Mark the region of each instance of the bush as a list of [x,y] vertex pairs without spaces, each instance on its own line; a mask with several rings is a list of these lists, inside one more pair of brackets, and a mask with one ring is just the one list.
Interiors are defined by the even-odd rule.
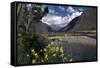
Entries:
[[48,44],[46,47],[40,50],[42,52],[43,50],[44,54],[44,57],[40,57],[38,53],[34,51],[36,50],[34,49],[31,50],[32,55],[34,58],[32,60],[32,64],[35,64],[40,63],[38,64],[47,63],[57,63],[66,62],[70,62],[71,58],[66,55],[68,54],[65,54],[64,49],[64,48],[60,46],[61,47],[56,46],[56,48],[54,45]]
[[17,56],[18,60],[17,61],[18,64],[36,64],[40,63],[38,64],[49,63],[55,63],[66,62],[70,62],[71,57],[68,56],[68,54],[66,54],[63,47],[61,46],[56,46],[52,44],[50,44],[50,43],[47,39],[42,36],[34,35],[35,36],[27,35],[21,35],[20,33],[18,40],[19,42],[18,43],[17,50],[18,48]]

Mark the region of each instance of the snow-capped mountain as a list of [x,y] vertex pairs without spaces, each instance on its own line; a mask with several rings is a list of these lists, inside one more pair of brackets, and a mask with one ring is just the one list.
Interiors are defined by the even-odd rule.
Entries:
[[73,20],[63,27],[61,29],[57,30],[57,31],[52,28],[48,25],[44,23],[43,24],[47,25],[46,28],[47,26],[48,32],[64,32],[73,30],[76,25],[78,22],[77,21],[79,20],[80,16],[77,17],[73,19]]
[[[44,24],[47,24],[49,28],[49,30],[51,28],[52,31],[59,31],[59,30],[61,31],[61,29],[64,29],[64,27],[67,27],[68,26],[69,28],[72,27],[72,25],[69,25],[70,23],[72,23],[71,21],[73,21],[74,24],[76,20],[75,18],[76,18],[82,15],[83,12],[73,8],[74,8],[69,6],[67,9],[64,8],[62,9],[62,7],[58,7],[61,8],[63,11],[66,11],[64,13],[66,12],[66,15],[63,16],[62,15],[57,15],[58,12],[52,9],[49,9],[49,13],[45,16],[41,20],[43,24],[44,23]],[[60,12],[59,14],[61,14]],[[75,21],[74,20],[75,19]],[[74,25],[73,26],[74,26]]]

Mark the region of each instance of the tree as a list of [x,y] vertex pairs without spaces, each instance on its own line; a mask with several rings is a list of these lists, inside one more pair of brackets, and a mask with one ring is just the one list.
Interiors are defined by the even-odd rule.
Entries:
[[[47,14],[47,9],[46,7],[46,11],[42,11],[41,8],[41,6],[33,4],[30,5],[30,7],[27,7],[27,4],[18,4],[17,11],[17,18],[18,16],[17,23],[17,33],[18,31],[17,38],[18,36],[17,42],[18,40],[17,45],[17,50],[18,48],[17,52],[18,50],[17,55],[17,63],[20,64],[31,64],[32,62],[33,57],[31,53],[31,50],[34,48],[37,53],[38,51],[38,53],[42,58],[43,56],[43,52],[41,52],[39,51],[47,45],[47,42],[44,37],[36,35],[35,32],[35,27],[34,29],[35,23],[38,23],[43,16]],[[33,31],[29,31],[30,29],[32,30],[32,29],[34,30],[34,34],[33,35]],[[32,25],[33,25],[33,27],[29,27]]]

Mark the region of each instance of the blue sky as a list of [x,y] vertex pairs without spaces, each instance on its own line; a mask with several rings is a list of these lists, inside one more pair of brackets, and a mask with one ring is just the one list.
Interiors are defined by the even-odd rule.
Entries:
[[51,5],[47,5],[49,10],[49,14],[60,16],[65,16],[71,14],[71,13],[76,11],[81,12],[82,11],[83,13],[83,8],[82,7],[78,7],[66,6],[58,6],[54,5],[56,6]]
[[54,6],[48,5],[49,10],[49,14],[51,14],[59,16],[66,16],[67,14],[65,8],[62,6]]

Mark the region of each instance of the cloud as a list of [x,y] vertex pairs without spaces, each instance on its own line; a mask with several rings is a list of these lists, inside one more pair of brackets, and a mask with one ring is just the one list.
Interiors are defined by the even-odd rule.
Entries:
[[[65,16],[61,17],[63,16],[52,15],[54,14],[48,14],[41,19],[42,23],[45,23],[46,24],[56,31],[57,31],[66,26],[75,18],[81,15],[83,12],[75,11],[72,7],[68,7],[67,10],[68,11],[72,14],[69,14]],[[53,9],[52,11],[50,8],[49,12],[54,13],[55,13]]]
[[56,12],[52,9],[49,9],[49,13],[53,13],[52,14]]
[[72,7],[68,7],[67,10],[68,13],[74,13],[75,11]]
[[57,31],[58,30],[65,26],[69,23],[70,19],[69,21],[67,16],[63,17],[54,15],[47,14],[49,15],[43,17],[41,21],[46,24],[47,24],[52,28]]
[[79,16],[84,12],[74,12],[76,13],[71,13],[73,14],[69,17],[72,19],[74,19],[74,18]]
[[65,8],[61,6],[58,7],[63,11],[65,10]]

